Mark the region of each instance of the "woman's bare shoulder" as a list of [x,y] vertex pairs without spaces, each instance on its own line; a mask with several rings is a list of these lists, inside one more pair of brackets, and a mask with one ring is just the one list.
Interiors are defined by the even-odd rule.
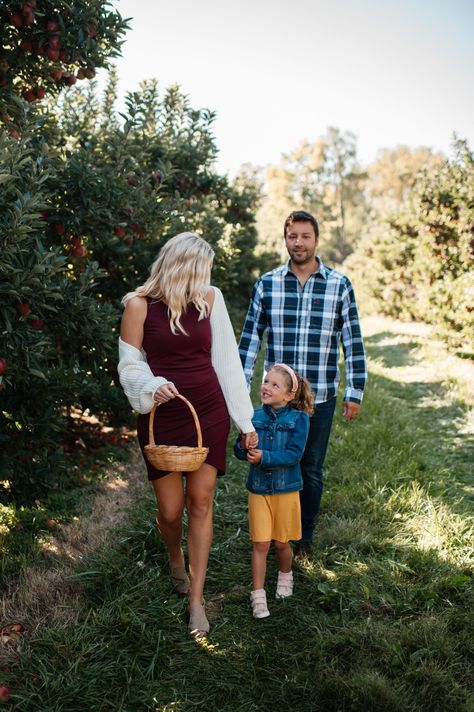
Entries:
[[209,286],[204,296],[205,299],[209,306],[209,309],[211,312],[214,304],[216,293],[216,288],[212,286]]
[[125,306],[125,310],[130,314],[133,314],[137,316],[141,314],[146,314],[147,308],[147,302],[146,298],[140,295],[135,295],[128,300]]

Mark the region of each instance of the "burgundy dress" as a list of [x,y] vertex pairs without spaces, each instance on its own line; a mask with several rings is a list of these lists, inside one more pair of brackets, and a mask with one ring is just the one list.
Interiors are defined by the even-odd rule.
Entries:
[[[143,347],[146,353],[148,363],[154,375],[161,376],[174,383],[178,391],[192,403],[198,415],[202,432],[204,446],[210,448],[205,462],[217,468],[219,476],[225,474],[226,458],[226,447],[230,424],[227,407],[211,359],[211,348],[212,336],[209,316],[198,321],[199,313],[193,304],[188,305],[186,312],[181,315],[181,322],[188,335],[172,333],[169,322],[168,309],[164,302],[148,300],[148,310],[144,325]],[[156,444],[197,446],[197,435],[193,417],[187,405],[180,399],[175,398],[160,406],[155,410],[154,435]],[[169,472],[158,470],[149,463],[144,454],[144,446],[148,444],[149,415],[139,414],[137,427],[139,443],[145,460],[150,481],[165,476]]]

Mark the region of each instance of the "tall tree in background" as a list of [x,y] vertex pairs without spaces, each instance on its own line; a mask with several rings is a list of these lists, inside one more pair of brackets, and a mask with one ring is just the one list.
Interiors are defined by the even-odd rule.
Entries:
[[376,159],[367,169],[368,179],[366,188],[367,200],[372,218],[390,211],[395,212],[406,203],[420,173],[437,168],[445,160],[445,156],[439,152],[434,152],[428,147],[420,147],[413,149],[403,145],[390,149],[381,149],[378,153]]
[[472,305],[474,288],[474,157],[465,141],[455,140],[452,155],[424,170],[415,174],[413,185],[403,196],[403,202],[395,209],[381,214],[372,223],[371,228],[345,265],[357,284],[358,293],[366,294],[377,311],[399,318],[420,320],[435,325],[439,335],[444,337],[451,346],[472,355],[472,346],[474,339],[474,311]]
[[283,155],[279,166],[267,168],[265,179],[266,196],[258,216],[259,239],[266,249],[282,251],[282,226],[285,218],[291,210],[304,209],[316,215],[320,224],[322,236],[321,253],[323,258],[331,262],[340,263],[354,248],[361,235],[367,210],[366,209],[364,190],[367,176],[360,168],[357,159],[356,137],[351,132],[341,132],[338,128],[329,127],[325,136],[312,143],[304,140],[294,151]]

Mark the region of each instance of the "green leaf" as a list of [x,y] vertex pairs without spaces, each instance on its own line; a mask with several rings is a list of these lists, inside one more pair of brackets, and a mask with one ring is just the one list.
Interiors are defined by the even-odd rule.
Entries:
[[29,371],[31,374],[37,377],[47,380],[47,379],[44,373],[43,372],[36,369],[30,368]]

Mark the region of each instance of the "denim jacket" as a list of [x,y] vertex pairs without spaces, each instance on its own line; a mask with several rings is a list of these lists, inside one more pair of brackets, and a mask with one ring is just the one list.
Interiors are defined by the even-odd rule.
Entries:
[[[309,429],[309,417],[306,413],[287,406],[277,410],[266,405],[256,409],[252,421],[258,436],[258,444],[257,448],[262,450],[262,461],[256,465],[251,464],[246,485],[248,490],[256,494],[279,494],[302,490],[303,484],[300,463],[307,440]],[[234,452],[238,459],[246,461],[247,451],[240,446],[240,435],[234,447]]]

